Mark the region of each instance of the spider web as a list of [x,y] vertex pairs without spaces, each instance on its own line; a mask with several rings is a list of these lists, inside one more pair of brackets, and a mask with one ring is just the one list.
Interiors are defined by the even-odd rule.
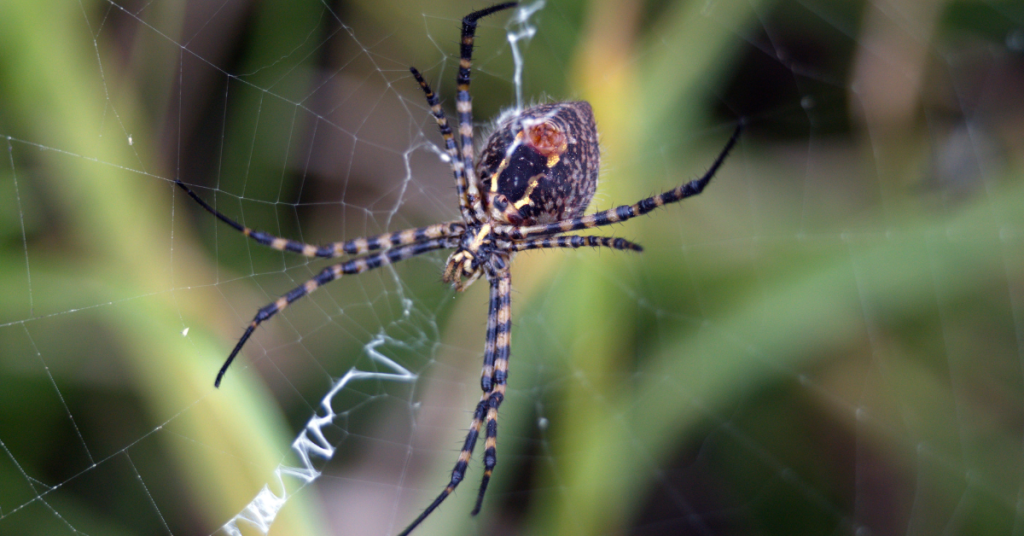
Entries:
[[[665,190],[704,172],[742,115],[750,128],[704,195],[599,233],[638,241],[645,252],[560,251],[523,253],[513,262],[513,339],[509,391],[502,409],[495,478],[479,518],[469,518],[481,470],[475,459],[463,485],[415,534],[1024,534],[1024,144],[1024,11],[1019,2],[765,2],[724,0],[699,2],[539,2],[480,21],[472,90],[478,130],[506,106],[583,98],[593,103],[602,137],[604,170],[592,209],[605,209]],[[330,242],[454,219],[459,213],[441,141],[408,65],[421,69],[452,112],[460,17],[485,3],[100,2],[0,3],[0,129],[7,151],[0,175],[0,534],[394,534],[406,526],[446,484],[477,399],[486,315],[486,283],[457,295],[439,282],[445,254],[430,254],[334,283],[293,305],[258,330],[216,390],[215,372],[256,311],[329,264],[261,248],[205,213],[172,185],[176,177],[242,224],[296,240]]]

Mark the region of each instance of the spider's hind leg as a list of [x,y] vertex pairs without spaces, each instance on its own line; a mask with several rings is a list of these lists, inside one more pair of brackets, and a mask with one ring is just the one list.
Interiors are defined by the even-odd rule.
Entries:
[[459,68],[457,75],[457,85],[456,104],[459,122],[459,132],[461,136],[462,159],[467,177],[467,193],[468,201],[471,206],[471,211],[476,219],[483,220],[485,216],[477,186],[477,179],[474,169],[473,125],[472,102],[469,91],[471,78],[472,52],[478,20],[491,14],[518,6],[518,2],[506,2],[473,12],[463,18],[462,25]]
[[465,166],[459,155],[453,132],[442,107],[438,96],[434,92],[418,70],[414,67],[409,67],[410,71],[423,90],[432,115],[435,119],[445,143],[445,150],[449,157],[451,167],[455,180],[460,212],[464,221],[473,221],[473,215],[467,193],[467,180]]

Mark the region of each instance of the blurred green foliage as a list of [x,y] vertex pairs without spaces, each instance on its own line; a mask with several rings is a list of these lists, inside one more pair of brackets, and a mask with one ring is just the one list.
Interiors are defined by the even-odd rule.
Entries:
[[[417,533],[580,534],[811,534],[852,532],[1002,534],[1020,530],[1024,380],[1024,154],[1020,7],[1012,2],[900,3],[902,19],[863,2],[550,1],[534,18],[539,33],[527,46],[524,93],[530,101],[584,99],[593,103],[601,131],[604,167],[596,209],[630,202],[701,174],[743,116],[751,128],[704,195],[609,231],[644,244],[644,254],[557,252],[521,255],[513,268],[515,327],[510,392],[503,409],[496,480],[479,521],[466,521],[479,471]],[[187,534],[212,532],[258,492],[334,378],[352,366],[368,366],[363,349],[379,333],[398,341],[393,357],[423,376],[414,386],[359,385],[336,400],[347,412],[333,432],[341,450],[329,467],[323,505],[309,492],[288,503],[272,534],[317,534],[399,530],[441,489],[473,399],[483,331],[483,284],[456,299],[438,282],[441,259],[421,259],[323,291],[264,329],[217,391],[212,376],[255,308],[309,276],[320,265],[261,250],[200,211],[171,186],[179,176],[227,213],[281,236],[327,241],[439,221],[457,214],[445,168],[423,145],[439,141],[406,66],[418,65],[451,103],[459,18],[477,4],[432,2],[280,2],[114,4],[49,2],[0,2],[0,132],[8,148],[0,179],[0,534]],[[481,123],[514,102],[511,60],[496,16],[479,30],[473,104]],[[390,490],[353,520],[332,518],[334,491],[370,483]],[[445,419],[428,425],[422,402]],[[363,462],[387,450],[381,469]],[[432,400],[431,384],[453,392]]]

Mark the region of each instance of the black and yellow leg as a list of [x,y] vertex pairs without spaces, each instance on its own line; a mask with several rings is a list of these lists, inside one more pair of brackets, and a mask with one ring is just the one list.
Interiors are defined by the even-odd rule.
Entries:
[[435,510],[455,489],[464,477],[479,435],[479,431],[484,419],[486,411],[486,397],[482,397],[477,406],[472,421],[457,462],[451,473],[449,483],[433,502],[402,532],[397,536],[406,536],[413,530]]
[[565,235],[552,237],[548,236],[530,239],[512,244],[512,248],[516,251],[523,251],[533,249],[560,248],[605,247],[620,250],[644,251],[641,246],[621,238],[593,236]]
[[428,240],[456,235],[464,231],[465,225],[459,221],[454,221],[351,240],[320,245],[307,244],[274,236],[264,232],[253,230],[240,224],[216,210],[180,181],[176,179],[175,183],[206,210],[228,225],[262,245],[281,251],[296,253],[309,257],[334,258],[346,255],[352,255],[391,248]]
[[[491,423],[490,412],[496,411],[496,407],[492,410],[494,390],[492,388],[500,379],[502,395],[504,391],[504,380],[506,373],[497,374],[498,367],[507,371],[508,341],[507,332],[510,324],[508,303],[510,292],[507,276],[501,280],[491,282],[488,324],[485,346],[484,364],[481,375],[482,396],[476,407],[472,421],[457,462],[451,473],[448,485],[444,489],[435,499],[399,536],[406,536],[433,512],[455,489],[464,477],[485,418]],[[488,423],[487,439],[493,460],[493,442],[496,435],[496,420],[493,434]],[[505,311],[505,327],[502,328],[502,311]],[[501,349],[503,344],[505,349],[503,354]]]
[[574,219],[526,227],[501,226],[494,229],[496,235],[518,240],[533,236],[543,236],[608,225],[625,221],[652,211],[657,208],[700,194],[716,173],[737,141],[745,125],[742,120],[737,126],[727,143],[706,173],[700,178],[681,185],[676,188],[642,200],[633,205],[625,205]]
[[429,106],[444,140],[446,152],[449,156],[456,184],[460,212],[465,222],[478,221],[474,217],[467,194],[468,185],[465,165],[460,156],[458,148],[454,139],[454,135],[442,108],[438,97],[416,68],[410,66],[410,71],[421,87],[424,92]]
[[228,368],[256,328],[262,323],[280,312],[293,302],[307,295],[320,287],[345,275],[359,274],[383,266],[395,263],[432,250],[453,247],[453,239],[439,238],[399,247],[364,257],[333,265],[324,269],[316,276],[271,303],[260,309],[216,375],[215,386],[218,387]]
[[471,97],[469,93],[471,76],[472,54],[476,28],[479,19],[497,12],[515,7],[518,2],[508,2],[489,7],[469,14],[463,18],[460,51],[460,59],[457,77],[457,87],[456,104],[459,121],[459,132],[461,139],[462,160],[467,177],[467,197],[476,221],[483,221],[485,217],[477,184],[477,180],[474,169],[473,122]]
[[492,290],[497,287],[497,318],[495,334],[495,355],[491,389],[487,397],[486,431],[485,446],[483,457],[484,471],[476,503],[470,515],[477,515],[481,509],[485,494],[496,463],[496,447],[498,410],[505,397],[510,351],[510,342],[511,320],[510,299],[511,293],[509,272],[505,273],[492,283]]

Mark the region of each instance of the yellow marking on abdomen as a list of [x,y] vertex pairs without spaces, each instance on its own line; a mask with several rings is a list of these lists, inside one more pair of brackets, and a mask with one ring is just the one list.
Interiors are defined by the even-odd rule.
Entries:
[[539,184],[539,180],[545,175],[539,174],[530,178],[528,185],[522,197],[512,205],[517,209],[521,209],[524,206],[533,204],[534,202],[531,197],[533,192]]

